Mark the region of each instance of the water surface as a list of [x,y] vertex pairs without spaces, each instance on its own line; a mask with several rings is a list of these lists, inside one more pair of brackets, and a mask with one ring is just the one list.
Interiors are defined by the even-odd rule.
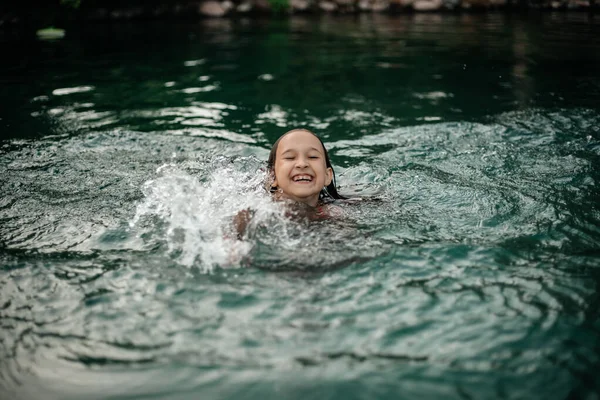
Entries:
[[[600,39],[598,17],[580,13],[519,16],[496,15],[438,15],[295,18],[284,20],[214,20],[182,24],[172,22],[91,26],[69,30],[64,41],[23,43],[3,38],[10,61],[2,66],[0,196],[0,392],[8,398],[36,399],[249,398],[592,398],[600,389],[598,378],[600,217],[598,184],[600,152]],[[299,125],[316,131],[328,146],[342,193],[374,200],[339,205],[344,215],[334,221],[292,221],[261,189],[269,146],[284,132]],[[240,242],[231,235],[231,219],[241,208],[257,210],[251,234]]]

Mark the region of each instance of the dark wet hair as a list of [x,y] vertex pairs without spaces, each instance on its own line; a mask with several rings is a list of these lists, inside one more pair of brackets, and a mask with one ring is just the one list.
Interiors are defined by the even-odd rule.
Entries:
[[[309,133],[316,137],[319,141],[324,151],[326,166],[327,168],[331,168],[332,172],[332,181],[327,187],[322,189],[319,196],[319,200],[325,200],[326,198],[335,199],[348,199],[337,192],[335,172],[333,168],[327,151],[322,140],[315,134],[309,130],[302,128],[296,128],[284,133],[274,144],[270,152],[267,164],[268,173],[274,173],[274,168],[276,160],[276,155],[279,143],[283,137],[292,132],[301,131]],[[277,189],[271,186],[269,191],[273,192]]]

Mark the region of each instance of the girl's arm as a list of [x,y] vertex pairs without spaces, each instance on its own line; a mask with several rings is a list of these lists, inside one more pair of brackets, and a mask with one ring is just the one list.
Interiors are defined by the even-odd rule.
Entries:
[[233,223],[235,231],[237,235],[237,240],[242,240],[243,237],[246,231],[246,229],[252,217],[252,213],[248,209],[244,209],[239,212],[234,218]]

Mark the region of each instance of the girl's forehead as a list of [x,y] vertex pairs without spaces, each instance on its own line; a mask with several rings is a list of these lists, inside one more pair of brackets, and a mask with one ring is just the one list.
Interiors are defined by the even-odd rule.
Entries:
[[283,152],[289,150],[293,150],[308,149],[313,148],[321,152],[324,150],[321,143],[317,137],[311,133],[306,131],[302,131],[293,131],[287,134],[283,137],[281,139],[278,146],[278,152]]

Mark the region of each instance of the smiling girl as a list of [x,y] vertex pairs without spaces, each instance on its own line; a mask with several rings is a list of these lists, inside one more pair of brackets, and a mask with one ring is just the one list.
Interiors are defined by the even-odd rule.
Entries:
[[270,190],[276,200],[288,199],[315,207],[326,198],[339,199],[346,199],[337,192],[334,172],[326,149],[322,141],[313,133],[305,129],[294,129],[281,136],[275,143],[271,150],[267,164],[270,183]]
[[[276,201],[287,201],[291,211],[288,215],[307,217],[309,219],[321,219],[341,214],[334,206],[327,204],[336,199],[347,199],[337,192],[335,174],[326,149],[320,138],[310,131],[305,129],[294,129],[285,133],[276,141],[271,150],[267,163],[268,174],[266,185],[268,190]],[[234,225],[239,237],[243,236],[247,225],[251,218],[251,213],[247,210],[243,210],[234,218]]]

